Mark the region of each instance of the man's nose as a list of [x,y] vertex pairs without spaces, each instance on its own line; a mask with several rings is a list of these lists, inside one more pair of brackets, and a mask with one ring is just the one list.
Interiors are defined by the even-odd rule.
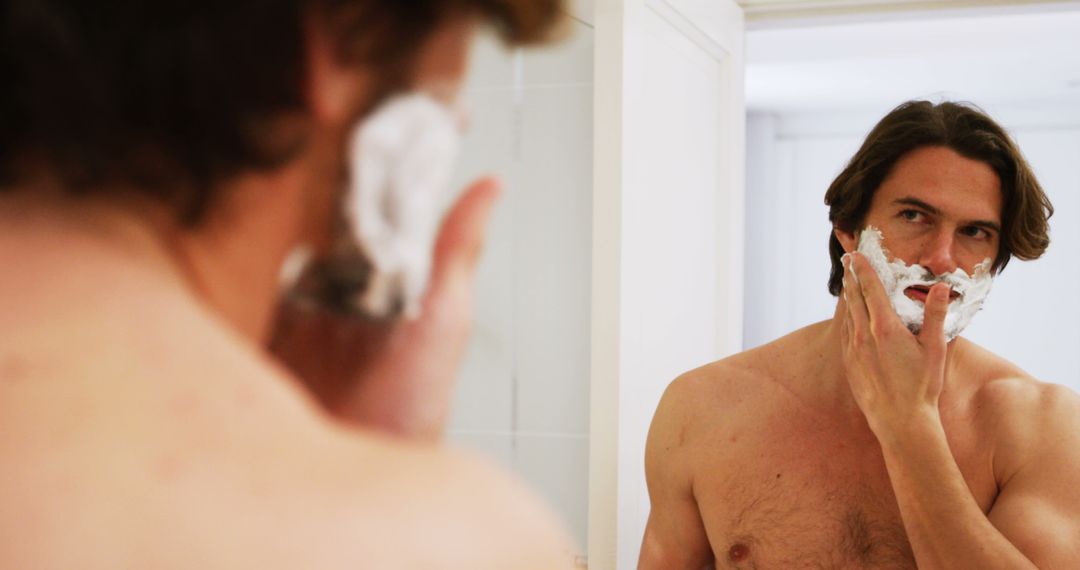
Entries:
[[938,276],[953,272],[958,268],[953,251],[955,243],[951,232],[943,231],[937,233],[925,246],[920,264],[930,270],[933,274]]

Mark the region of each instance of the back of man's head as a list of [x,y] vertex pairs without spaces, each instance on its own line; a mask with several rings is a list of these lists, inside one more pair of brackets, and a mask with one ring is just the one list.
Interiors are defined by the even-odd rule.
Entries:
[[198,222],[214,200],[214,185],[244,171],[274,169],[296,154],[304,145],[303,129],[279,129],[281,121],[306,112],[305,25],[314,22],[326,30],[341,61],[368,68],[383,83],[376,88],[385,92],[404,86],[420,47],[449,17],[474,15],[494,25],[511,45],[542,41],[558,21],[562,0],[160,0],[149,2],[124,2],[117,0],[5,0],[0,8],[0,192],[43,169],[60,179],[68,190],[80,193],[114,192],[117,187],[148,194],[168,204],[186,223]]
[[[1001,126],[974,105],[952,102],[909,101],[895,108],[874,127],[858,151],[827,191],[824,202],[830,207],[829,218],[835,228],[850,234],[860,230],[876,191],[900,159],[915,149],[931,146],[946,147],[967,158],[984,162],[992,168],[1000,180],[1003,196],[1002,229],[999,251],[993,265],[995,272],[1003,269],[1012,257],[1028,260],[1039,258],[1049,246],[1049,221],[1053,208],[1016,144]],[[832,267],[828,285],[830,293],[838,296],[842,289],[843,269],[841,258],[846,252],[831,230],[829,246]]]

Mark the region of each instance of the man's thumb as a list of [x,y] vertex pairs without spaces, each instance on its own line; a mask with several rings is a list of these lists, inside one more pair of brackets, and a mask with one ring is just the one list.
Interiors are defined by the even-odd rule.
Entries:
[[450,210],[444,220],[435,245],[432,284],[436,288],[447,285],[447,281],[463,275],[470,275],[474,271],[484,244],[488,221],[493,207],[501,192],[500,183],[494,179],[484,179],[469,187]]

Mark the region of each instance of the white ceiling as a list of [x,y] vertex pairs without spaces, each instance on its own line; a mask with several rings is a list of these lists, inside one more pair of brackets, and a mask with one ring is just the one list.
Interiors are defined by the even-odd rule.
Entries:
[[744,11],[748,21],[755,25],[768,25],[773,22],[800,19],[830,17],[841,17],[847,15],[885,14],[889,13],[921,11],[953,10],[961,8],[1014,7],[1028,7],[1061,3],[1075,3],[1074,0],[737,0]]
[[918,97],[965,99],[984,106],[1017,105],[1080,109],[1080,11],[1074,8],[1030,13],[948,14],[911,18],[750,30],[747,34],[747,103],[751,110],[781,112],[890,108],[901,101]]

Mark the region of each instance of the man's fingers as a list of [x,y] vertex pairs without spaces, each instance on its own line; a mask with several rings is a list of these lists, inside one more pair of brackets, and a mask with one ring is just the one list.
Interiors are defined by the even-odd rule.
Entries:
[[484,244],[487,224],[493,207],[501,192],[500,182],[492,178],[486,178],[475,183],[465,190],[444,219],[435,247],[431,289],[437,291],[449,285],[452,280],[470,278],[478,262]]
[[850,257],[850,264],[859,285],[871,322],[883,324],[889,320],[894,320],[898,318],[890,303],[880,279],[867,259],[859,253],[852,253]]
[[868,329],[870,323],[869,316],[861,288],[852,267],[854,257],[850,254],[844,256],[842,262],[844,269],[844,287],[843,291],[850,321],[850,333],[854,339]]
[[[845,358],[847,358],[852,340],[852,327],[850,314],[845,314],[842,319],[841,327],[842,353]],[[845,312],[847,312],[847,308],[845,307]]]
[[930,288],[925,305],[924,322],[919,337],[923,341],[944,344],[944,322],[946,317],[951,294],[951,289],[947,284],[939,283]]

